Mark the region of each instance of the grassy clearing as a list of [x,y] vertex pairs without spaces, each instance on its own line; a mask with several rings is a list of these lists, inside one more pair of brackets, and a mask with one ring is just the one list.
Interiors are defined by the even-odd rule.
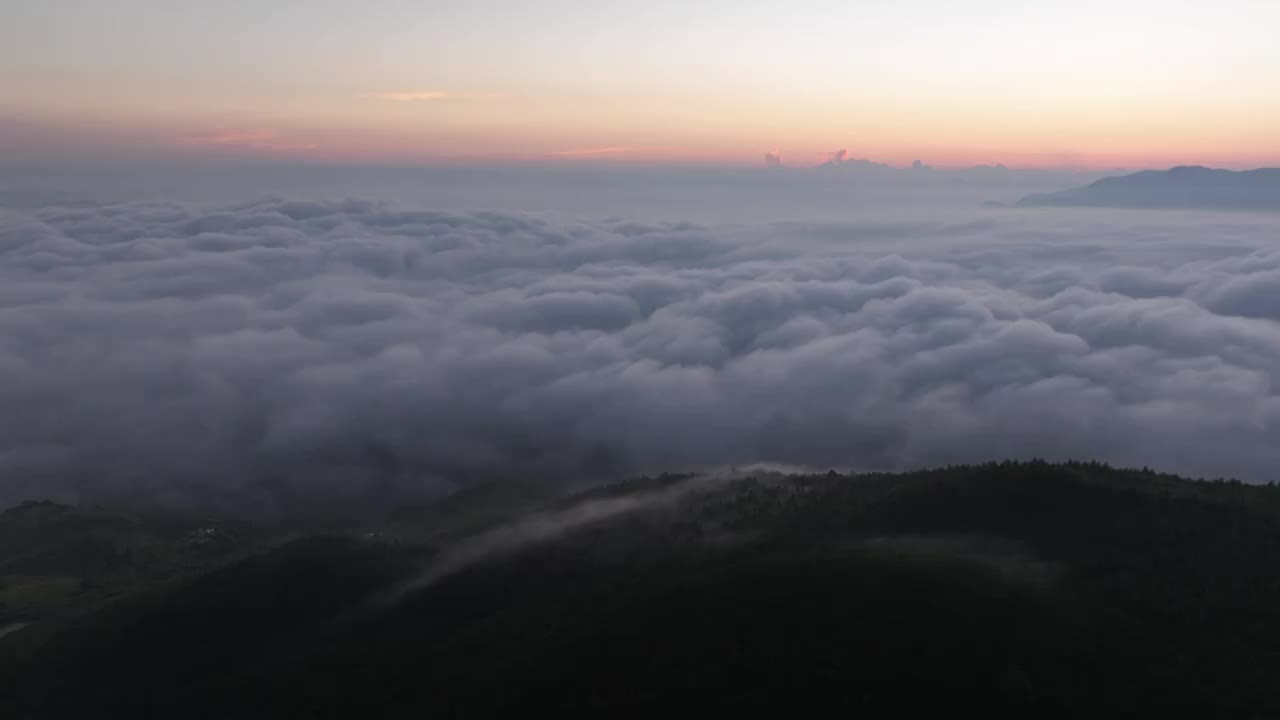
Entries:
[[81,590],[81,578],[73,576],[11,576],[0,576],[0,624],[6,624],[10,620],[37,618],[70,607]]

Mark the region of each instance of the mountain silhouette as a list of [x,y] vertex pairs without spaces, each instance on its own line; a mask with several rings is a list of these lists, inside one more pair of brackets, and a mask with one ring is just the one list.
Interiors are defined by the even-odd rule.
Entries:
[[1196,166],[1179,166],[1166,171],[1143,171],[1128,175],[1104,178],[1083,187],[1060,192],[1028,195],[1017,203],[1023,207],[1092,207],[1280,210],[1280,168],[1267,168],[1248,171],[1234,171]]

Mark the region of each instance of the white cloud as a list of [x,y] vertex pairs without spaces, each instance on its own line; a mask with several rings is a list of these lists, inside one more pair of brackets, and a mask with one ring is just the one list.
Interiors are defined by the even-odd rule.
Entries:
[[397,91],[369,93],[362,96],[366,98],[394,102],[428,102],[446,100],[454,97],[450,93],[439,91]]
[[377,490],[430,491],[479,478],[532,477],[569,481],[656,470],[762,462],[859,468],[900,468],[1007,457],[1094,458],[1197,474],[1269,481],[1280,457],[1279,219],[1239,216],[1197,224],[1184,215],[998,211],[968,222],[714,225],[565,220],[497,212],[413,211],[360,201],[324,203],[273,200],[217,208],[148,202],[0,213],[0,503],[44,494],[259,503],[304,492],[339,498]]

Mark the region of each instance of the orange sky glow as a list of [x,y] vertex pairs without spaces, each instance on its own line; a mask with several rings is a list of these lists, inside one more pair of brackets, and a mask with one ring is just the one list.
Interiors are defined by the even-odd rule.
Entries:
[[850,156],[905,166],[916,160],[940,167],[1001,163],[1014,167],[1134,168],[1192,164],[1246,167],[1280,163],[1280,46],[1271,35],[1280,24],[1280,4],[1269,0],[1078,0],[1074,2],[975,0],[962,9],[940,0],[910,0],[899,7],[802,0],[785,7],[755,0],[695,7],[659,0],[644,8],[619,9],[573,0],[551,3],[477,2],[475,8],[430,9],[403,0],[371,0],[370,8],[299,10],[286,1],[266,16],[240,0],[182,8],[155,0],[123,0],[71,13],[57,3],[31,4],[0,23],[0,150],[32,156],[83,153],[278,158],[324,162],[410,163],[525,162],[763,166],[765,152],[777,152],[787,166],[817,165],[823,152],[846,147]]

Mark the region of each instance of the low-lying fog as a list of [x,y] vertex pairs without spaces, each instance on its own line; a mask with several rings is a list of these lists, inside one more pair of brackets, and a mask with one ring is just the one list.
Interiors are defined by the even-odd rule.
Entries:
[[0,193],[0,506],[31,497],[268,505],[295,494],[345,499],[375,493],[436,494],[477,479],[519,478],[573,484],[643,472],[768,462],[848,469],[895,469],[1013,457],[1096,459],[1196,475],[1270,482],[1280,451],[1280,214],[1014,209],[981,205],[1081,184],[1096,176],[1068,173],[900,171],[891,176],[804,171],[335,170],[272,167],[183,173],[164,171],[4,174]]

